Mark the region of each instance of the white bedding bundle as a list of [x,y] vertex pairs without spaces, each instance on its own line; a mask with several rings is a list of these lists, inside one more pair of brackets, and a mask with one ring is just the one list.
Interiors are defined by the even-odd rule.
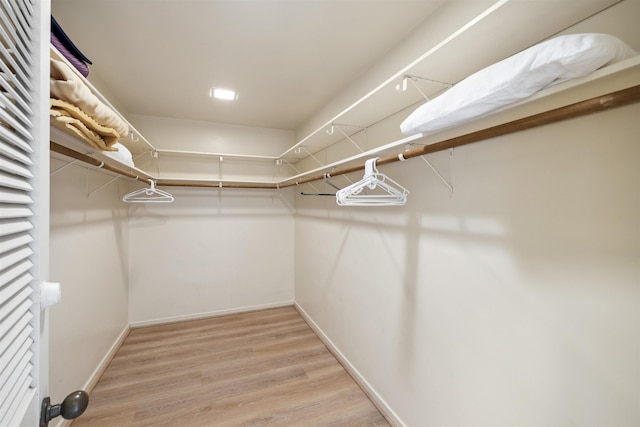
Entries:
[[128,166],[135,167],[133,159],[132,154],[128,148],[118,142],[113,145],[113,147],[117,151],[104,151],[103,154],[108,156]]
[[544,88],[571,79],[584,76],[604,66],[635,56],[636,52],[616,37],[604,34],[575,34],[562,36],[543,42],[481,70],[466,78],[441,95],[417,108],[400,126],[402,133],[409,135],[438,131],[461,124],[496,111],[530,96]]

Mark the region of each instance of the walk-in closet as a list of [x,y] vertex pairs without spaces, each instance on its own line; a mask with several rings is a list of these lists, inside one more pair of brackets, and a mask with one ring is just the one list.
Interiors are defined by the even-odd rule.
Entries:
[[178,0],[156,1],[104,0],[0,1],[1,72],[0,113],[0,426],[311,426],[504,427],[579,426],[640,427],[640,37],[638,0],[304,0]]

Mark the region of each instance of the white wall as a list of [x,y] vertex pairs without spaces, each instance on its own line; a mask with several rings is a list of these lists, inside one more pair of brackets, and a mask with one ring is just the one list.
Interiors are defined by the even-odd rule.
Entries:
[[[87,197],[88,191],[93,191],[113,177],[73,164],[51,176],[50,219],[50,280],[61,283],[62,294],[61,303],[50,308],[50,388],[52,400],[57,403],[73,391],[85,387],[113,345],[128,327],[128,223],[126,206],[119,200],[125,188],[122,180],[112,183]],[[52,171],[68,163],[52,159],[51,164]]]
[[[640,199],[637,194],[640,175],[637,165],[640,104],[454,149],[454,198],[420,159],[386,166],[381,170],[410,189],[409,203],[401,208],[338,208],[332,198],[296,197],[296,302],[407,426],[539,426],[543,425],[620,426],[640,425],[640,379]],[[449,174],[448,152],[428,156],[448,178]]]
[[[293,303],[293,195],[290,191],[176,188],[164,188],[176,197],[173,204],[138,204],[130,206],[130,320],[135,325],[182,319]],[[183,150],[241,154],[278,155],[293,143],[293,132],[168,118],[132,115],[131,121],[157,148],[174,147],[178,139]],[[248,176],[246,163],[227,159],[221,164],[217,158],[170,157],[161,154],[157,166],[152,159],[143,157],[139,161],[152,161],[148,170],[159,171],[159,176],[188,178],[204,171],[213,179],[270,179],[280,173],[272,162],[258,163],[252,161],[249,169],[254,176]]]
[[135,325],[175,320],[293,303],[294,228],[292,191],[173,188],[166,188],[175,196],[175,202],[170,204],[132,204],[129,209],[130,263],[130,320]]

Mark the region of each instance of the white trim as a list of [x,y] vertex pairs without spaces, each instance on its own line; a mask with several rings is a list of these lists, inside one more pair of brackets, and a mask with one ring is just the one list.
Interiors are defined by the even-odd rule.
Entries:
[[220,157],[234,159],[258,160],[271,162],[280,158],[276,156],[250,155],[246,154],[240,154],[217,152],[188,151],[186,150],[160,149],[155,149],[155,152],[159,154],[163,154],[179,156],[189,156],[216,157]]
[[296,301],[294,307],[330,351],[343,366],[345,369],[365,393],[376,407],[385,417],[390,424],[397,427],[406,427],[406,425],[401,419],[386,402],[366,380],[337,347]]
[[99,380],[115,355],[122,345],[129,334],[131,328],[128,324],[118,336],[113,344],[109,349],[98,365],[85,384],[83,389],[89,393],[93,390]]
[[[128,324],[118,336],[114,342],[84,385],[83,390],[90,394],[102,376],[109,364],[123,344],[129,333],[131,328]],[[61,417],[59,417],[49,422],[50,427],[65,427],[70,426],[73,420],[67,420]]]
[[161,318],[139,321],[130,322],[131,329],[138,328],[185,321],[203,319],[203,318],[216,317],[233,314],[237,314],[273,308],[285,307],[294,305],[294,301],[291,300],[274,303],[250,306],[206,312]]
[[49,423],[49,427],[68,427],[72,425],[73,420],[69,420],[65,419],[60,416],[55,419],[51,420]]

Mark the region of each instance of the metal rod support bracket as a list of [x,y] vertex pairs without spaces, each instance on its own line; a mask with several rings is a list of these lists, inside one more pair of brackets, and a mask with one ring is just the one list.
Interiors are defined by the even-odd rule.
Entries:
[[[449,189],[450,197],[453,197],[454,190],[453,181],[453,149],[449,150],[450,174],[450,178],[451,182],[447,181],[437,169],[426,159],[424,155],[419,156],[429,167],[436,175],[447,187]],[[405,160],[401,153],[398,157],[402,156],[401,161]]]

